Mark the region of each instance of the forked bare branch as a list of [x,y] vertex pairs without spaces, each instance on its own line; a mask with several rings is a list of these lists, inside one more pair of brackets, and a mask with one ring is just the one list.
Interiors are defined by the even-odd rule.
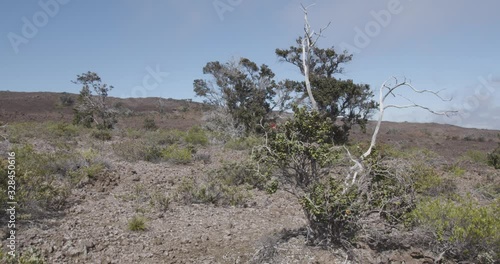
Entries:
[[[379,92],[379,114],[376,126],[372,136],[369,148],[357,159],[353,158],[346,148],[349,157],[354,164],[350,169],[345,181],[347,187],[348,186],[355,184],[357,175],[364,171],[363,160],[371,154],[373,149],[376,145],[376,142],[383,118],[386,109],[391,108],[405,109],[408,108],[418,108],[423,109],[435,115],[444,115],[448,117],[457,113],[457,111],[436,111],[428,107],[416,103],[412,100],[400,94],[393,93],[400,87],[406,87],[410,88],[412,92],[420,94],[430,94],[438,98],[442,101],[449,101],[453,98],[445,99],[439,94],[442,90],[438,91],[426,90],[427,89],[420,90],[413,87],[410,82],[405,79],[400,83],[396,77],[392,77],[384,82],[380,87]],[[386,104],[386,100],[391,94],[394,97],[398,96],[403,98],[410,102],[410,104],[404,105]],[[392,84],[388,84],[390,80],[395,80]],[[348,182],[352,177],[352,183]]]

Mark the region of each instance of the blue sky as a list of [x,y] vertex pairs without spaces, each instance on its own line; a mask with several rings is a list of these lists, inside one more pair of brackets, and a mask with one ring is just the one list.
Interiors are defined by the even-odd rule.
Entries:
[[[471,127],[500,129],[500,15],[500,2],[492,0],[477,1],[451,0],[436,1],[426,0],[335,1],[319,0],[314,1],[212,0],[201,1],[187,0],[100,1],[94,0],[27,0],[23,1],[2,1],[0,5],[0,57],[1,61],[0,90],[21,91],[46,91],[79,93],[80,87],[71,83],[77,75],[87,71],[96,71],[105,82],[116,87],[110,95],[120,97],[158,97],[182,99],[194,97],[192,83],[194,79],[210,77],[202,75],[202,68],[207,62],[217,60],[225,62],[234,57],[246,57],[258,64],[266,63],[277,75],[277,79],[303,79],[296,67],[279,62],[274,52],[276,48],[286,48],[294,44],[297,37],[303,33],[303,15],[299,5],[315,3],[308,11],[312,28],[316,30],[332,22],[318,43],[320,47],[348,48],[354,55],[354,60],[345,66],[345,73],[336,77],[369,84],[375,91],[390,76],[409,79],[416,88],[438,90],[445,89],[443,96],[453,97],[453,101],[444,103],[429,96],[411,96],[415,101],[438,110],[459,110],[460,116],[450,119],[434,116],[422,110],[387,110],[387,120],[417,122],[439,122]],[[397,98],[393,103],[405,103]]]

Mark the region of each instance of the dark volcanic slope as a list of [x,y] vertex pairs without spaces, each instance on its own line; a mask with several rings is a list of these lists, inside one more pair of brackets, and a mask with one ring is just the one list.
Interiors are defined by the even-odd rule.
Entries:
[[[71,121],[73,117],[73,106],[63,106],[61,99],[63,97],[70,97],[76,102],[78,94],[43,92],[20,92],[0,91],[0,122],[4,123],[34,121],[36,122],[53,121]],[[199,124],[201,116],[199,112],[202,110],[202,104],[183,100],[156,98],[131,98],[123,99],[110,97],[109,102],[111,106],[115,106],[122,110],[129,113],[126,118],[122,118],[123,123],[133,126],[141,126],[145,114],[156,113],[163,113],[162,119],[156,122],[164,128],[185,128],[194,125]]]

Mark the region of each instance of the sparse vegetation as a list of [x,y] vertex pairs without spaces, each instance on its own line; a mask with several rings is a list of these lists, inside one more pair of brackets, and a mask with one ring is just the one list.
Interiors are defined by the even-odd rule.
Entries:
[[43,264],[47,263],[45,259],[40,251],[34,248],[31,248],[24,250],[21,252],[16,252],[16,257],[13,257],[7,253],[7,252],[2,249],[0,249],[0,262],[6,264]]
[[185,178],[178,189],[177,194],[179,200],[185,203],[208,203],[221,206],[230,205],[236,206],[245,204],[251,196],[250,190],[256,188],[261,190],[273,187],[267,183],[272,184],[267,177],[263,176],[257,170],[256,164],[250,161],[243,162],[224,163],[221,168],[215,169],[211,171],[203,178]]

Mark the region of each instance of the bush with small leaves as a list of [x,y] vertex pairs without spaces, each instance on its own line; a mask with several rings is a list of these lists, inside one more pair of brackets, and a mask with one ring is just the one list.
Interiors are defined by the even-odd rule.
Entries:
[[152,162],[159,162],[162,158],[162,150],[161,146],[156,145],[152,144],[145,140],[127,140],[119,142],[113,144],[112,147],[115,154],[124,159],[131,162],[140,160]]
[[186,134],[184,137],[185,142],[189,144],[206,146],[207,145],[209,141],[207,136],[204,130],[198,127],[192,127]]
[[187,164],[191,162],[192,160],[193,150],[187,147],[183,147],[179,145],[175,144],[167,147],[161,151],[161,157],[166,160],[172,162],[176,164]]
[[437,237],[437,244],[440,249],[446,249],[446,255],[458,261],[468,260],[473,261],[477,260],[480,255],[489,255],[493,259],[500,259],[500,253],[500,215],[500,198],[487,205],[480,206],[471,196],[466,197],[455,197],[455,199],[445,198],[440,197],[425,199],[418,203],[416,209],[408,215],[408,224],[429,230]]

